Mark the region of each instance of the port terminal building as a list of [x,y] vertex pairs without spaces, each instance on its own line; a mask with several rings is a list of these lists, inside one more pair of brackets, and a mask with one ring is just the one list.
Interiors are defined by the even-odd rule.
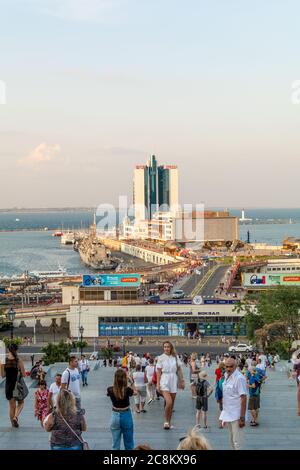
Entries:
[[179,337],[195,333],[207,336],[234,336],[237,325],[239,325],[239,335],[246,335],[246,330],[242,321],[243,312],[235,312],[234,300],[220,300],[214,299],[204,300],[199,297],[194,299],[174,300],[162,300],[155,304],[145,304],[138,296],[138,286],[115,287],[99,285],[89,286],[77,283],[64,283],[63,288],[63,304],[69,307],[66,312],[66,319],[70,326],[70,335],[74,337],[78,336],[79,325],[84,327],[84,334],[85,338],[106,337],[159,336]]

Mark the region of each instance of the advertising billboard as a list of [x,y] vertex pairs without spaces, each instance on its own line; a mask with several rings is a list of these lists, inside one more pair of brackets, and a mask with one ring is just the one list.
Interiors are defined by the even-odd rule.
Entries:
[[82,275],[82,286],[85,287],[139,287],[141,282],[140,278],[140,274],[98,274],[94,275]]
[[260,287],[281,286],[285,286],[289,285],[300,286],[300,273],[290,274],[292,275],[286,274],[265,274],[257,273],[259,274],[244,273],[243,276],[244,287]]

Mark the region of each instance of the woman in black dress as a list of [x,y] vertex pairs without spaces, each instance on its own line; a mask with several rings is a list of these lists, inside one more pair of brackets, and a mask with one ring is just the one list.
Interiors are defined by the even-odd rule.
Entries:
[[15,344],[10,344],[8,347],[8,351],[9,351],[4,364],[1,365],[1,376],[6,378],[5,391],[7,400],[9,401],[9,414],[11,422],[13,427],[19,427],[18,418],[24,406],[24,400],[18,401],[13,397],[13,393],[16,383],[18,372],[19,369],[23,377],[25,377],[25,370],[23,361],[18,358],[17,352],[18,346]]

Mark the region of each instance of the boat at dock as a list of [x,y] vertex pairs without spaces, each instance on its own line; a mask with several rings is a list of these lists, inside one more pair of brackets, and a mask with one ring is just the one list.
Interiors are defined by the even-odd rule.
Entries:
[[65,268],[59,267],[59,269],[58,270],[40,271],[32,271],[27,274],[31,277],[32,277],[40,279],[59,278],[61,278],[67,276],[67,272]]
[[68,245],[73,245],[75,242],[75,236],[74,232],[68,231],[66,232],[64,232],[61,237],[61,244]]
[[56,231],[51,235],[54,237],[62,237],[63,233],[62,231]]

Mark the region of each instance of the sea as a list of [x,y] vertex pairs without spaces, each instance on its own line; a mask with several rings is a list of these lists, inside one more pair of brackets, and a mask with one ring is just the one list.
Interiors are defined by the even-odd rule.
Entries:
[[[59,210],[27,211],[0,211],[0,276],[9,276],[20,275],[26,271],[47,270],[55,270],[61,267],[65,268],[69,274],[82,274],[91,272],[81,261],[78,253],[74,251],[72,246],[61,245],[59,237],[52,237],[54,230],[79,229],[87,229],[93,222],[94,213],[93,209],[86,210]],[[239,239],[246,241],[249,233],[250,242],[261,242],[274,245],[280,245],[283,239],[289,236],[300,238],[300,209],[249,209],[245,209],[245,217],[253,219],[250,224],[239,224]],[[241,209],[229,209],[230,214],[241,218]]]

